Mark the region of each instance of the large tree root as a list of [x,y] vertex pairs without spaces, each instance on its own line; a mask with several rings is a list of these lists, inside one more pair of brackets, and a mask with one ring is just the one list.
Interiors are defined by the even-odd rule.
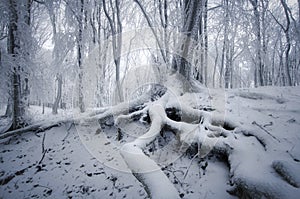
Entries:
[[144,186],[147,192],[151,198],[178,198],[179,194],[175,187],[168,179],[156,162],[146,155],[143,151],[166,129],[171,130],[176,136],[183,149],[194,146],[199,146],[198,156],[203,157],[212,151],[225,156],[230,170],[230,182],[233,188],[227,191],[242,198],[296,198],[300,194],[299,183],[299,172],[296,172],[298,164],[292,165],[279,158],[285,157],[281,151],[277,151],[276,147],[283,143],[269,132],[264,131],[260,125],[256,122],[251,124],[241,126],[218,112],[215,107],[197,107],[186,101],[191,98],[192,91],[197,97],[197,93],[205,91],[201,86],[197,85],[193,82],[189,86],[175,75],[167,78],[169,82],[166,82],[164,86],[159,86],[155,85],[147,92],[139,98],[128,103],[122,103],[112,107],[99,114],[78,119],[76,121],[97,119],[101,125],[111,119],[111,125],[118,127],[123,123],[142,118],[149,118],[150,126],[147,132],[132,142],[124,144],[120,151],[129,169]]
[[97,110],[86,113],[79,114],[75,116],[67,118],[58,118],[52,121],[45,121],[30,125],[26,126],[26,127],[6,132],[9,129],[6,129],[2,132],[0,132],[0,140],[14,135],[18,135],[29,132],[42,132],[49,129],[53,127],[59,126],[64,123],[71,123],[78,124],[85,121],[92,121],[96,120],[103,121],[118,115],[126,114],[135,110],[144,105],[145,103],[155,99],[156,98],[161,96],[165,93],[166,89],[159,85],[153,85],[149,90],[142,95],[136,99],[132,100],[128,102],[124,102],[112,107],[107,107]]
[[[230,170],[230,182],[232,187],[228,192],[243,198],[296,198],[300,194],[299,185],[299,178],[295,178],[292,174],[300,175],[295,166],[288,166],[283,162],[279,161],[273,158],[279,158],[280,152],[276,153],[276,145],[281,144],[280,140],[268,132],[268,133],[255,123],[241,126],[229,118],[225,118],[213,108],[196,108],[184,102],[184,95],[181,95],[187,91],[174,92],[172,94],[169,89],[159,100],[142,105],[142,109],[127,114],[115,115],[115,125],[128,122],[139,117],[149,116],[151,122],[149,130],[146,133],[130,143],[125,144],[121,149],[121,153],[130,170],[145,187],[151,198],[174,198],[178,197],[178,192],[171,183],[167,181],[166,177],[154,161],[147,156],[143,152],[165,128],[174,132],[183,148],[195,146],[199,146],[198,156],[203,157],[212,151],[226,157],[227,162]],[[159,189],[162,181],[166,186]],[[193,93],[197,89],[193,86]],[[177,98],[177,102],[174,102],[174,98]],[[168,116],[171,112],[172,116]]]

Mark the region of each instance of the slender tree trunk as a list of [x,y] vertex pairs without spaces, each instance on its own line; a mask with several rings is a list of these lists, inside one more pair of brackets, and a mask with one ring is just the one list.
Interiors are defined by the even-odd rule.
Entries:
[[123,94],[120,81],[120,63],[121,59],[122,43],[122,24],[120,14],[120,1],[118,0],[116,0],[115,3],[116,8],[117,24],[116,23],[117,29],[117,33],[116,37],[117,41],[116,46],[116,51],[117,51],[115,59],[116,71],[116,81],[118,92],[118,101],[120,102],[124,101],[123,96]]
[[78,26],[79,26],[77,42],[77,55],[79,71],[79,80],[78,84],[79,90],[79,104],[80,112],[84,112],[85,111],[83,91],[83,68],[82,64],[83,54],[83,26],[84,20],[83,22],[84,12],[84,0],[80,0],[80,11],[78,19]]
[[[220,73],[219,86],[222,87],[223,87],[222,81],[223,77],[224,69],[226,70],[227,62],[228,62],[227,57],[228,59],[227,53],[228,55],[228,43],[229,43],[228,39],[229,17],[229,9],[228,0],[225,0],[225,4],[224,7],[225,11],[225,15],[224,20],[225,20],[224,25],[223,42],[222,51],[221,62]],[[226,81],[227,79],[226,74],[225,74],[224,78],[225,84],[225,88],[226,86]],[[225,70],[225,73],[227,72]]]
[[299,28],[300,26],[300,0],[298,0],[298,18]]
[[52,112],[53,114],[57,114],[58,113],[57,111],[60,101],[61,103],[62,89],[62,76],[63,75],[59,74],[57,76],[57,95],[54,103],[52,108]]
[[169,65],[169,38],[167,30],[168,26],[168,12],[167,14],[168,9],[168,5],[167,0],[159,0],[158,3],[158,7],[159,11],[160,19],[161,26],[163,30],[162,31],[162,37],[164,48],[162,51],[164,53],[165,61],[166,64]]
[[[225,56],[226,60],[225,65],[225,74],[224,78],[225,84],[225,88],[229,88],[230,82],[230,73],[231,67],[230,63],[231,65],[230,60],[230,49],[228,45],[227,46],[225,52]],[[229,41],[226,42],[229,43]]]
[[204,75],[204,84],[207,85],[208,83],[208,32],[207,28],[208,8],[208,0],[204,0],[203,18],[203,25],[204,43]]
[[[120,4],[119,0],[116,0],[115,4],[116,10],[113,9],[113,7],[112,6],[113,13],[113,18],[109,15],[105,0],[102,0],[103,9],[106,17],[109,23],[112,34],[112,40],[113,54],[116,71],[116,80],[117,98],[116,102],[122,102],[123,100],[123,96],[120,81],[120,61],[121,55],[122,37],[122,25],[120,15],[120,11],[119,4]],[[116,12],[117,22],[114,21],[115,17],[114,15]],[[113,6],[112,2],[111,3],[111,7],[112,5]]]
[[260,14],[258,9],[259,5],[258,4],[258,0],[250,0],[251,3],[253,8],[254,18],[255,22],[256,40],[256,56],[257,60],[255,74],[255,86],[263,86],[264,84],[264,80],[263,76],[264,70],[264,65],[262,61],[261,42],[261,31],[260,18]]
[[292,82],[290,73],[289,60],[290,62],[289,57],[291,47],[290,34],[289,36],[290,23],[290,19],[288,11],[288,8],[285,0],[281,0],[281,3],[284,9],[285,14],[286,18],[286,28],[285,26],[284,31],[286,39],[285,59],[285,72],[287,80],[287,82],[288,86],[292,86]]
[[226,45],[227,45],[225,37],[226,33],[225,32],[227,31],[224,31],[223,45],[222,48],[221,60],[220,69],[219,86],[221,88],[223,87],[223,83],[222,83],[224,67],[225,59],[225,55]]
[[215,60],[213,72],[213,81],[212,79],[213,83],[213,88],[215,88],[215,81],[216,71],[218,63],[219,55],[218,43],[219,31],[217,35],[218,36],[216,36],[214,44],[215,44],[216,55]]
[[268,44],[266,36],[266,22],[267,24],[266,17],[269,5],[269,1],[261,0],[262,4],[262,25],[261,23],[262,29],[262,52],[263,74],[262,73],[263,81],[263,85],[268,85],[269,83],[269,72],[270,64],[268,60],[269,60],[267,56],[268,48]]

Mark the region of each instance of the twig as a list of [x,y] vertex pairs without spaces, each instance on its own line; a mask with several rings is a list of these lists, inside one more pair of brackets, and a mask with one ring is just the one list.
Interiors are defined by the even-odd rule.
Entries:
[[68,129],[67,128],[67,133],[63,139],[62,141],[65,141],[68,136],[69,136],[70,132],[70,130],[74,124],[74,122],[71,122],[71,123]]
[[38,165],[41,164],[41,163],[43,160],[45,156],[45,154],[46,154],[48,150],[46,149],[45,151],[44,141],[45,143],[45,137],[46,133],[43,134],[42,145],[42,157],[38,163]]
[[182,179],[185,179],[191,166],[194,159],[198,156],[199,156],[199,151],[192,159],[190,162],[190,163],[185,174],[184,173],[184,178]]
[[45,137],[46,133],[43,134],[42,145],[42,153],[44,153],[45,149],[44,143],[45,141]]
[[34,165],[33,163],[33,165],[29,165],[29,166],[23,169],[19,170],[12,174],[6,177],[0,179],[0,185],[4,185],[8,183],[15,177],[20,175],[24,175],[22,174]]
[[278,139],[264,128],[259,124],[254,121],[253,120],[252,124],[257,126],[269,135],[280,143],[280,140]]
[[173,171],[173,170],[166,168],[165,169],[165,170],[171,172],[173,174],[175,181],[176,179],[182,188],[183,184],[175,174],[175,172],[180,172],[184,173],[182,171],[178,170]]
[[44,158],[46,153],[47,153],[48,150],[45,150],[43,153],[41,160],[38,162],[38,165],[42,163],[40,162],[42,162]]

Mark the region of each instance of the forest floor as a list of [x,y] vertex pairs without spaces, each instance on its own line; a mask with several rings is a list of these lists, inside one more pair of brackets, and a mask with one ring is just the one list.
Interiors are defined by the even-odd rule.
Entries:
[[[149,198],[143,186],[130,172],[119,152],[121,146],[147,131],[148,126],[138,121],[126,124],[122,129],[126,132],[120,141],[118,137],[118,129],[109,124],[101,126],[96,122],[83,122],[77,125],[66,124],[38,133],[30,132],[0,140],[0,198],[129,198]],[[265,151],[253,141],[253,146],[258,153],[254,153],[252,148],[245,144],[244,150],[236,153],[242,164],[249,159],[256,161],[248,163],[249,172],[257,170],[260,176],[260,163],[268,169],[262,172],[271,173],[276,173],[269,164],[265,164],[266,160],[261,158],[267,157],[271,159],[286,162],[293,171],[289,171],[296,187],[300,184],[300,87],[279,88],[275,87],[266,87],[254,89],[239,89],[226,92],[219,90],[210,90],[211,99],[199,96],[199,101],[211,107],[218,106],[224,109],[224,116],[239,122],[240,126],[250,126],[272,142],[277,143],[277,148],[272,148]],[[196,152],[190,151],[183,152],[178,149],[175,136],[171,132],[167,131],[155,140],[153,145],[147,147],[144,153],[154,160],[161,166],[163,171],[176,188],[181,198],[237,198],[226,191],[231,188],[230,179],[233,168],[228,169],[228,163],[223,158],[210,152],[205,158],[194,157]],[[68,117],[74,113],[60,111],[60,116],[52,116],[50,110],[46,109],[45,114],[41,114],[41,107],[32,107],[30,111],[33,118],[32,123],[51,120],[57,117]],[[253,157],[251,155],[259,153],[259,149],[264,155]],[[5,121],[2,117],[0,126],[5,126]],[[287,187],[293,187],[283,179],[282,179]],[[281,180],[282,176],[275,174],[275,178]],[[240,141],[251,139],[241,137]],[[264,179],[264,174],[259,177]],[[247,169],[241,171],[247,173]]]

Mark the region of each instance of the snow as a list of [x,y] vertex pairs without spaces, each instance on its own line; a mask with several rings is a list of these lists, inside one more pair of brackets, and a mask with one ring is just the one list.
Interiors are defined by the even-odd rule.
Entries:
[[[97,121],[84,121],[75,125],[66,124],[37,134],[29,133],[0,140],[0,198],[64,198],[68,197],[101,198],[148,198],[147,192],[154,198],[161,196],[160,192],[165,191],[165,197],[200,198],[237,198],[226,191],[246,184],[249,190],[255,189],[259,193],[271,193],[263,197],[297,198],[299,193],[300,177],[300,87],[264,87],[252,89],[241,89],[225,90],[200,88],[205,92],[196,94],[191,92],[187,92],[181,96],[173,98],[181,89],[176,90],[176,85],[170,95],[170,100],[166,103],[166,107],[181,107],[183,111],[189,107],[200,108],[206,107],[217,108],[211,115],[234,121],[239,127],[226,137],[212,135],[208,137],[197,137],[199,132],[207,131],[197,124],[176,123],[179,129],[189,133],[179,136],[190,144],[196,139],[205,139],[209,148],[198,156],[194,156],[200,151],[189,151],[185,146],[179,145],[178,138],[170,131],[166,130],[163,135],[159,135],[160,121],[171,122],[166,120],[161,105],[154,106],[150,113],[162,116],[151,128],[140,121],[118,121],[117,127],[108,125],[100,126]],[[43,108],[31,105],[30,112],[34,123],[42,122],[47,123],[62,118],[77,117],[77,111],[59,110],[58,115],[53,116],[50,109],[45,108],[45,114],[41,114]],[[209,152],[215,146],[223,146],[224,142],[232,148],[227,162],[220,156]],[[42,162],[38,164],[42,157],[42,141],[45,134],[45,156]],[[116,140],[118,130],[122,130],[123,140]],[[148,191],[138,180],[145,181],[150,186]],[[4,183],[8,176],[13,176],[11,180]],[[1,119],[1,129],[6,121]],[[85,115],[87,116],[96,110],[91,110]],[[14,176],[16,171],[25,170]]]
[[14,138],[9,141],[5,140],[1,142],[1,179],[21,169],[26,168],[31,165],[22,175],[16,176],[7,184],[0,186],[0,198],[25,198],[29,197],[38,198],[65,198],[69,197],[78,198],[86,197],[91,198],[108,198],[112,197],[119,198],[142,198],[148,196],[141,185],[130,173],[117,172],[113,169],[102,164],[94,157],[90,154],[82,143],[74,126],[66,139],[62,141],[66,134],[66,126],[60,127],[46,131],[45,144],[47,151],[44,159],[40,165],[36,165],[42,156],[42,134],[25,134],[21,137]]

